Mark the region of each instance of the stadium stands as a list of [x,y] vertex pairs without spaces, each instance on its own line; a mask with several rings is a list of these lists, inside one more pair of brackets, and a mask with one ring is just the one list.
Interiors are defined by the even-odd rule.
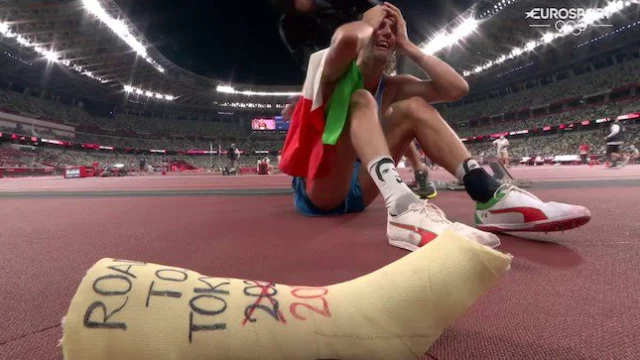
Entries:
[[[0,132],[5,133],[0,154],[0,167],[12,166],[39,169],[93,164],[126,163],[134,167],[140,157],[145,157],[152,166],[158,167],[168,158],[185,161],[197,167],[206,168],[226,163],[226,159],[217,153],[233,142],[244,152],[240,162],[253,168],[258,157],[270,153],[274,161],[286,135],[281,132],[252,132],[250,124],[252,117],[278,115],[282,99],[252,100],[245,96],[228,95],[213,108],[192,108],[178,104],[141,103],[130,97],[120,105],[92,100],[77,99],[51,90],[31,87],[0,77]],[[490,158],[494,153],[489,140],[501,134],[507,135],[511,143],[511,155],[515,162],[524,157],[535,155],[546,157],[562,154],[576,154],[580,143],[590,144],[592,155],[601,156],[604,151],[603,139],[609,122],[601,119],[613,119],[622,115],[640,113],[640,55],[636,48],[582,58],[550,73],[540,69],[513,77],[512,81],[502,77],[499,84],[491,88],[491,77],[471,81],[478,89],[459,102],[438,106],[444,116],[475,155]],[[626,145],[638,144],[638,118],[633,117],[626,122],[630,135]],[[272,105],[250,107],[242,101],[266,102]],[[220,111],[223,104],[227,110]]]

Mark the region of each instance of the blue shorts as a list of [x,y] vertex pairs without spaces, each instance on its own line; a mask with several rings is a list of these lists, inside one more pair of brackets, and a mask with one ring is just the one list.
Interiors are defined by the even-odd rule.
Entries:
[[310,216],[317,216],[340,215],[350,213],[355,213],[364,211],[366,207],[364,201],[358,179],[358,173],[360,166],[360,162],[356,161],[349,191],[346,198],[342,204],[331,210],[323,210],[316,207],[308,197],[306,189],[306,182],[304,178],[298,177],[293,177],[292,185],[294,192],[294,203],[296,208],[305,215]]

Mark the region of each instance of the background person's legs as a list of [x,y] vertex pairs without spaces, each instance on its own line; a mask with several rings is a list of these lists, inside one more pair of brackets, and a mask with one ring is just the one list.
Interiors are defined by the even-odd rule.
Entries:
[[[383,126],[386,140],[392,156],[396,162],[400,159],[413,139],[417,138],[425,154],[435,163],[443,167],[453,175],[462,180],[462,175],[475,171],[466,180],[465,186],[473,200],[485,202],[489,200],[500,185],[481,168],[475,169],[464,169],[463,164],[472,157],[459,138],[439,114],[437,110],[420,98],[413,98],[394,104],[384,117]],[[368,173],[360,171],[360,183],[365,199],[365,204],[370,204],[377,196],[374,184]]]

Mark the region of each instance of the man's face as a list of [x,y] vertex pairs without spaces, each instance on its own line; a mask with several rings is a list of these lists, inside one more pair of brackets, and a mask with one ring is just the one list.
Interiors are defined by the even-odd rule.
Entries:
[[368,44],[364,50],[364,57],[371,57],[378,61],[386,63],[393,54],[395,50],[396,42],[396,27],[395,20],[390,17],[386,17],[381,23],[377,29],[375,29]]

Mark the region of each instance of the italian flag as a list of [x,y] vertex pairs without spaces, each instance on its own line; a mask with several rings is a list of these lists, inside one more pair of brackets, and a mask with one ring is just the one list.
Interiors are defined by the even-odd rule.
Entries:
[[311,55],[304,85],[302,95],[293,112],[289,129],[282,152],[282,156],[279,166],[282,172],[295,177],[303,177],[309,180],[319,178],[329,173],[332,165],[336,159],[335,145],[343,130],[346,122],[351,95],[355,90],[363,88],[362,74],[354,61],[349,68],[338,82],[330,98],[325,100],[321,90],[321,79],[328,49],[324,49]]

